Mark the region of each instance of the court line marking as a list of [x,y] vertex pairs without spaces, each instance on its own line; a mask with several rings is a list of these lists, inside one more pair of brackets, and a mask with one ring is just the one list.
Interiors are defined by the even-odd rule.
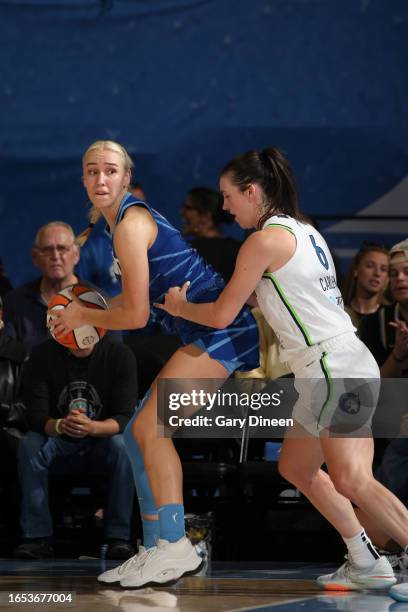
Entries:
[[255,612],[256,610],[260,610],[264,609],[266,612],[270,608],[275,607],[281,605],[286,605],[294,603],[298,603],[317,598],[315,596],[311,596],[309,597],[305,597],[297,599],[294,599],[272,603],[262,604],[255,606],[240,608],[235,608],[230,612]]

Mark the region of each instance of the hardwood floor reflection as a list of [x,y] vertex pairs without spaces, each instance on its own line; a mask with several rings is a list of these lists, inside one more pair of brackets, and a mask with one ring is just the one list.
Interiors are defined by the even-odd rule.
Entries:
[[74,592],[76,597],[73,604],[54,603],[50,609],[54,610],[73,609],[83,611],[111,612],[120,610],[124,612],[149,612],[170,610],[184,612],[208,612],[242,610],[264,605],[282,603],[313,596],[318,590],[312,580],[263,580],[249,578],[237,579],[202,577],[185,578],[172,587],[150,588],[139,590],[124,590],[119,587],[103,588],[97,582],[94,576],[13,576],[0,577],[0,588],[2,595],[0,610],[47,610],[43,605],[27,604],[8,604],[5,597],[10,592],[26,593],[39,592],[43,593]]

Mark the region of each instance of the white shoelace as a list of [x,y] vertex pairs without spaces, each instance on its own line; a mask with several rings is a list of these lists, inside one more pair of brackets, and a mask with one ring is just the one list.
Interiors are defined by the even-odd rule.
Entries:
[[334,573],[334,576],[349,578],[352,567],[350,562],[346,555],[346,562],[341,565]]
[[150,555],[155,549],[154,547],[141,552],[143,553],[138,553],[123,563],[118,569],[118,574],[122,574],[129,569],[134,566],[138,566],[139,567],[145,563],[147,559]]
[[142,568],[146,563],[148,559],[152,556],[157,553],[157,547],[152,547],[144,552],[141,556],[139,566],[139,568]]

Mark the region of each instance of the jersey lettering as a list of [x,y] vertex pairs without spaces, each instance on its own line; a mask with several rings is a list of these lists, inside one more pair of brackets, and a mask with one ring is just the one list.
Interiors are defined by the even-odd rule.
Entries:
[[329,275],[322,277],[318,280],[320,280],[320,284],[322,288],[325,292],[330,290],[337,289],[337,284],[336,279],[334,275]]

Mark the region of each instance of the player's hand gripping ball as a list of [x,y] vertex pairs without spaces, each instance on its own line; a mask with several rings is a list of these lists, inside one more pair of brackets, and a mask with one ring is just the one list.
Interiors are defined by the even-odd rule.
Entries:
[[[53,318],[52,312],[66,308],[72,301],[71,293],[78,297],[82,305],[89,308],[104,309],[108,308],[107,303],[101,294],[89,287],[78,284],[63,289],[59,293],[52,297],[48,305],[47,326]],[[106,330],[102,328],[89,325],[84,325],[63,335],[56,335],[51,330],[51,334],[56,341],[66,347],[72,349],[82,349],[87,348],[97,343],[105,334]]]

